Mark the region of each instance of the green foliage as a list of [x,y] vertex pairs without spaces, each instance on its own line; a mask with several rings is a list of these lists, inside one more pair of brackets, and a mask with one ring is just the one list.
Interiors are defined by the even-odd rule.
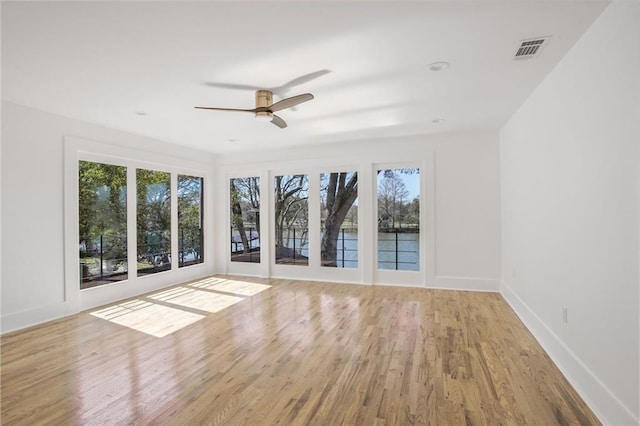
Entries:
[[[80,256],[88,258],[102,255],[104,259],[126,260],[127,254],[127,172],[126,167],[85,161],[79,161],[79,224],[81,248],[85,247]],[[136,169],[137,222],[137,239],[139,259],[149,260],[155,255],[162,253],[166,255],[170,252],[171,202],[170,173],[143,169]],[[178,215],[180,238],[181,248],[194,253],[198,259],[202,256],[202,177],[178,175]]]
[[[126,204],[127,200],[126,167],[83,161],[79,161],[79,224],[80,242],[85,245],[87,252],[95,249],[101,235],[103,236],[103,251],[108,258],[126,258]],[[87,254],[86,250],[83,254]]]
[[410,203],[405,206],[406,208],[405,223],[406,223],[412,226],[419,226],[419,217],[420,205],[419,207],[420,202],[419,197],[415,197]]
[[203,179],[199,177],[182,175],[178,175],[178,215],[179,249],[181,253],[191,252],[195,255],[196,259],[202,260],[203,233],[202,230],[202,203]]
[[169,173],[143,169],[136,169],[137,193],[137,235],[138,255],[142,256],[161,253],[168,253],[170,249],[171,210],[170,203],[171,193]]

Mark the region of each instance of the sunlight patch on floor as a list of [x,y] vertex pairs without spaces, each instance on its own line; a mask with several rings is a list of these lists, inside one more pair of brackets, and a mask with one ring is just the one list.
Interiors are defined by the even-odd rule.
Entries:
[[246,296],[252,296],[268,289],[272,287],[270,285],[234,280],[215,278],[209,278],[189,284],[189,286],[199,288]]
[[93,316],[99,318],[157,337],[163,337],[206,317],[205,316],[179,309],[169,307],[142,300],[136,299],[89,313]]
[[[149,295],[103,308],[90,313],[92,316],[157,337],[163,337],[187,326],[205,317],[205,313],[217,313],[244,300],[249,297],[271,288],[270,285],[211,277],[191,283],[156,292]],[[189,310],[203,311],[201,315]]]
[[212,313],[218,312],[223,309],[233,305],[245,299],[229,295],[214,293],[207,291],[203,291],[185,287],[177,287],[172,289],[152,294],[148,297],[152,299]]

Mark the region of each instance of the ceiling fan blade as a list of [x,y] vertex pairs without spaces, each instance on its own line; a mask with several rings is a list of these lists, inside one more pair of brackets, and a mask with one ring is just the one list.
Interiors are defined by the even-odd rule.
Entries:
[[272,117],[272,119],[271,123],[275,124],[277,126],[282,129],[287,127],[287,123],[281,118],[278,116],[274,114]]
[[211,87],[221,88],[225,89],[246,90],[254,91],[263,89],[265,89],[260,87],[248,85],[238,84],[225,83],[209,82],[205,82],[204,84]]
[[195,109],[213,110],[220,111],[231,111],[244,112],[248,112],[255,113],[257,109],[242,109],[228,108],[208,107],[202,107],[196,106]]
[[274,91],[285,89],[299,85],[303,84],[327,74],[332,71],[324,69],[301,76],[294,79],[274,89]]
[[313,95],[309,93],[305,94],[299,95],[284,99],[271,105],[269,109],[272,113],[283,109],[290,108],[304,102],[314,99]]

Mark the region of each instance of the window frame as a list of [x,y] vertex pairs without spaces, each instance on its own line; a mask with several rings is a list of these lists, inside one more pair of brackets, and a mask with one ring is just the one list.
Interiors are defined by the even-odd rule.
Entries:
[[[372,181],[373,182],[371,207],[373,216],[371,231],[372,240],[373,282],[388,285],[403,285],[422,286],[435,276],[434,236],[434,205],[435,201],[433,179],[427,179],[427,175],[433,172],[433,164],[428,165],[426,160],[418,161],[389,162],[373,163],[371,167]],[[406,168],[419,168],[419,195],[420,199],[419,208],[419,254],[418,258],[419,266],[418,271],[378,269],[378,170],[384,170],[403,169]]]
[[[205,252],[205,236],[206,236],[204,208],[204,199],[206,192],[204,178],[200,176],[195,176],[182,173],[176,173],[176,182],[175,193],[176,191],[178,201],[176,205],[177,213],[177,228],[178,236],[177,240],[178,246],[178,257],[176,260],[178,263],[178,268],[187,268],[204,262],[208,253]],[[179,201],[178,199],[180,195],[179,190],[180,176],[200,179],[200,198],[199,213],[200,233],[201,231],[200,239],[201,261],[199,262],[188,265],[180,265],[180,240],[182,237],[180,233],[180,218]]]
[[[140,167],[136,167],[135,171],[136,175],[136,186],[135,190],[136,200],[136,224],[136,260],[135,265],[136,277],[141,278],[150,275],[166,272],[174,269],[175,259],[177,259],[177,252],[174,248],[174,226],[173,227],[174,217],[173,210],[177,208],[177,202],[174,206],[174,191],[176,193],[177,179],[173,180],[173,173],[162,170],[158,170],[154,168]],[[167,189],[169,193],[170,202],[169,209],[170,222],[169,231],[169,246],[171,259],[170,266],[168,270],[153,271],[146,274],[141,274],[137,259],[139,247],[137,243],[139,237],[138,232],[138,206],[139,208],[138,200],[139,196],[138,189],[138,171],[144,171],[158,173],[168,174],[168,178],[169,185]],[[177,225],[175,231],[177,234]],[[177,213],[176,216],[176,223],[177,221]]]
[[[313,217],[319,217],[319,202],[317,207],[312,214],[312,207],[316,205],[311,199],[313,195],[319,196],[319,173],[316,179],[312,178],[312,173],[300,173],[296,172],[288,173],[273,173],[270,178],[270,191],[269,195],[270,203],[269,207],[273,213],[270,223],[271,230],[269,243],[272,254],[270,261],[274,266],[278,268],[282,266],[289,268],[300,268],[305,269],[317,263],[317,260],[312,261],[312,257],[320,253],[312,249],[312,244],[317,239],[315,233],[312,237],[312,231],[315,227],[312,224]],[[307,264],[295,264],[277,263],[275,246],[276,240],[275,213],[275,178],[279,176],[302,176],[307,176],[307,231],[308,239],[307,244],[308,260]],[[312,185],[318,186],[312,189]]]
[[[320,258],[320,268],[326,269],[359,270],[362,262],[361,255],[361,226],[360,221],[361,219],[360,214],[361,177],[360,172],[356,166],[352,170],[342,167],[340,168],[326,168],[330,171],[320,171],[318,175],[318,206],[319,210],[318,214],[319,228],[319,243],[318,254]],[[357,267],[330,267],[322,265],[321,240],[322,230],[322,207],[321,203],[322,195],[321,183],[322,183],[322,174],[330,174],[334,173],[355,173],[358,177],[357,198],[358,206],[357,218],[358,222],[357,247]]]
[[[137,191],[136,170],[140,168],[170,173],[171,188],[177,188],[177,174],[199,177],[203,178],[203,187],[210,187],[206,183],[211,181],[210,164],[179,158],[159,153],[103,143],[73,136],[64,136],[64,207],[65,302],[69,313],[94,307],[162,288],[177,282],[198,278],[213,272],[213,245],[205,233],[205,242],[203,263],[180,268],[177,261],[172,261],[170,270],[144,276],[137,277],[137,218]],[[78,246],[79,236],[79,226],[78,197],[79,193],[78,166],[80,160],[127,167],[127,245],[129,272],[129,279],[117,282],[80,290],[80,274]],[[177,191],[173,190],[171,194],[171,255],[173,260],[178,258],[178,231]],[[211,196],[204,191],[203,210],[204,217],[203,230],[212,229],[212,218],[207,218],[208,212],[213,212]]]
[[[225,177],[226,189],[226,198],[228,222],[226,237],[227,244],[226,257],[227,263],[232,264],[262,264],[265,260],[263,257],[263,252],[265,248],[263,244],[264,237],[263,232],[264,227],[263,220],[263,214],[264,208],[263,204],[264,198],[263,186],[264,184],[262,176],[254,174],[248,174],[246,175],[233,175]],[[260,229],[258,230],[260,237],[260,258],[259,262],[245,262],[233,261],[231,258],[231,251],[229,245],[231,241],[233,224],[231,216],[231,181],[235,179],[245,179],[247,178],[257,178],[259,182],[258,187],[260,192],[259,201]]]
[[[225,235],[224,241],[216,241],[219,254],[224,249],[224,258],[220,259],[222,265],[218,272],[222,273],[270,278],[297,279],[329,282],[426,287],[436,285],[435,243],[437,237],[435,233],[435,152],[426,150],[420,153],[420,159],[411,161],[411,152],[395,150],[386,154],[362,152],[358,154],[358,160],[354,161],[353,156],[310,159],[269,160],[247,164],[235,159],[227,159],[221,166],[220,175],[227,179],[216,188],[224,188],[227,206],[229,202],[228,178],[258,176],[261,180],[261,220],[262,256],[260,265],[230,261],[227,244],[230,226],[229,208],[224,209],[225,220],[218,224],[216,230]],[[377,270],[377,250],[372,247],[376,243],[377,219],[373,209],[377,208],[377,182],[375,173],[376,167],[389,168],[420,167],[420,225],[421,229],[420,256],[421,271],[390,271],[380,274]],[[320,174],[333,172],[358,172],[358,268],[320,267]],[[290,175],[295,174],[309,174],[309,265],[305,267],[275,264],[273,251],[271,247],[275,239],[275,227],[273,223],[273,209],[274,177],[278,175]]]
[[[129,232],[129,211],[130,207],[128,203],[130,202],[129,196],[130,188],[128,187],[129,183],[128,176],[129,178],[129,167],[124,165],[111,163],[102,161],[85,160],[81,158],[77,160],[76,166],[78,167],[77,180],[77,188],[76,200],[79,199],[79,161],[116,166],[119,167],[124,167],[127,176],[126,189],[127,198],[126,199],[126,208],[127,212],[126,217],[126,225],[127,233],[126,231],[127,247],[127,279],[120,280],[116,282],[127,281],[132,273],[136,273],[135,268],[132,272],[131,268],[129,252],[130,247],[129,242],[130,233]],[[76,225],[78,228],[78,236],[77,240],[78,244],[80,239],[79,230],[79,200],[78,203],[78,220],[76,220]],[[82,287],[82,274],[80,271],[78,283],[79,287]],[[93,287],[89,287],[87,288],[80,288],[80,291],[83,291]],[[95,287],[101,287],[110,284],[106,283]],[[79,269],[83,266],[78,265]],[[78,262],[80,259],[78,256]]]

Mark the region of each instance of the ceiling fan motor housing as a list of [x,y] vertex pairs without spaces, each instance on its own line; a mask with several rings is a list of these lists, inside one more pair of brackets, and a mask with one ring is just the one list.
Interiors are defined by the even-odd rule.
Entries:
[[[265,90],[257,90],[255,96],[255,100],[256,108],[266,108],[270,107],[273,103],[273,96],[271,91]],[[257,119],[258,118],[266,119],[270,120],[274,114],[269,111],[257,111],[255,114]]]

